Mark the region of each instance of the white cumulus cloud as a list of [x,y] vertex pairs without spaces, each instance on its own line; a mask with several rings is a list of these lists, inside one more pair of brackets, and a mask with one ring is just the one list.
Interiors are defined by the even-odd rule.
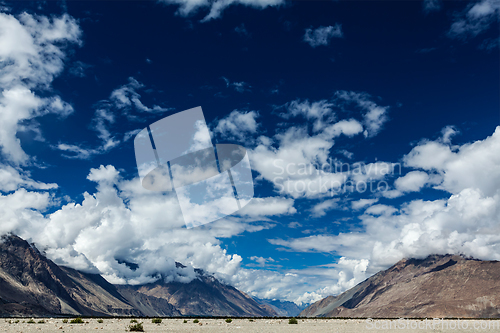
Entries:
[[[0,13],[0,62],[4,64],[0,69],[0,124],[0,147],[2,155],[16,165],[25,164],[29,161],[29,157],[24,151],[19,140],[16,136],[17,132],[23,128],[19,123],[51,113],[61,116],[66,116],[73,111],[72,107],[56,95],[50,96],[51,90],[50,85],[53,79],[63,71],[65,56],[64,51],[68,44],[79,44],[81,32],[77,23],[72,17],[66,14],[50,19],[43,16],[35,16],[25,13],[16,17],[10,14]],[[49,97],[41,97],[37,94],[41,91],[49,92]]]

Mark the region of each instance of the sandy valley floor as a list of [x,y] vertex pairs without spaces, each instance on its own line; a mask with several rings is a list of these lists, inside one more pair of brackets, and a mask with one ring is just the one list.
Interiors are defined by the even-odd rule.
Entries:
[[[253,321],[246,319],[233,319],[232,323],[227,323],[222,319],[200,319],[198,323],[193,323],[193,319],[188,319],[186,324],[183,319],[164,319],[161,324],[152,324],[150,319],[138,320],[143,323],[145,332],[245,332],[253,333],[262,332],[339,332],[353,333],[358,332],[422,332],[426,331],[439,332],[500,332],[500,320],[447,320],[441,321],[423,320],[378,320],[374,321],[360,320],[328,319],[299,319],[297,325],[288,324],[288,320],[278,319],[257,319]],[[44,319],[45,323],[38,323],[41,319],[34,319],[36,323],[27,323],[28,319],[20,319],[19,323],[14,322],[18,319],[0,319],[0,332],[115,332],[127,332],[130,324],[130,319],[104,319],[104,323],[98,323],[98,319],[84,319],[85,324],[77,324],[63,323],[62,319]]]

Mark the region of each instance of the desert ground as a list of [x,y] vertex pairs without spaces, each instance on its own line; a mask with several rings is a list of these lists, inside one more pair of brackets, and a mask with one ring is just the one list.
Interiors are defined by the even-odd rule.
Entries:
[[[163,319],[162,324],[153,324],[150,319],[137,319],[138,322],[143,324],[144,332],[249,332],[253,333],[260,332],[334,332],[338,333],[379,332],[415,331],[450,332],[500,332],[500,320],[389,320],[339,319],[298,319],[298,324],[289,324],[287,319],[256,319],[252,321],[248,319],[233,319],[231,323],[226,323],[224,319],[199,319],[199,323],[194,323],[192,318],[185,323],[183,319]],[[98,323],[98,319],[84,319],[84,324],[63,323],[63,319],[45,318],[47,319],[33,318],[34,323],[28,323],[29,319],[8,318],[0,320],[0,332],[124,332],[129,331],[130,319],[103,319],[102,323]]]

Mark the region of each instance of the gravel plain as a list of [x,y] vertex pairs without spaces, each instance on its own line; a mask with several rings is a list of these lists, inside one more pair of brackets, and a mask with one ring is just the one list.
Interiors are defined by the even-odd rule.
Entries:
[[[139,318],[138,322],[143,324],[144,332],[231,332],[254,333],[261,332],[265,333],[284,332],[334,332],[343,333],[386,332],[500,332],[500,320],[391,320],[339,319],[298,319],[298,324],[289,324],[287,319],[243,319],[233,319],[231,323],[226,323],[224,319],[199,319],[199,323],[194,323],[192,318],[186,319],[188,323],[184,323],[184,319],[163,319],[162,324],[152,324],[151,319]],[[34,323],[28,323],[29,318],[20,319],[14,318],[0,319],[0,332],[15,332],[19,333],[36,332],[124,332],[128,332],[131,319],[103,319],[103,323],[99,323],[97,318],[85,319],[83,324],[76,324],[64,323],[61,318],[53,319],[49,318],[43,319],[44,323],[39,323],[42,319],[33,318]]]

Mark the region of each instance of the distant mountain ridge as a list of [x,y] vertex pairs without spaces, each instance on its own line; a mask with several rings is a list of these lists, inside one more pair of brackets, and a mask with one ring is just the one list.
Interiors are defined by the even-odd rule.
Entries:
[[198,278],[186,284],[173,282],[169,283],[161,281],[151,284],[139,286],[120,286],[112,285],[99,275],[80,272],[71,268],[59,266],[41,254],[36,248],[17,236],[10,235],[1,237],[0,244],[0,316],[42,316],[63,315],[108,316],[177,316],[188,315],[211,316],[276,316],[276,312],[269,308],[260,305],[247,295],[232,287],[219,282],[216,278],[197,269]]
[[424,259],[403,259],[388,269],[376,274],[352,288],[337,296],[329,296],[311,305],[299,314],[303,317],[313,317],[408,318],[500,318],[500,261],[484,261],[467,258],[457,255],[432,255]]
[[278,316],[283,317],[294,317],[300,314],[301,311],[305,309],[308,306],[305,304],[301,306],[296,305],[294,302],[277,300],[264,299],[254,298],[259,304],[266,305],[272,308],[276,312]]

